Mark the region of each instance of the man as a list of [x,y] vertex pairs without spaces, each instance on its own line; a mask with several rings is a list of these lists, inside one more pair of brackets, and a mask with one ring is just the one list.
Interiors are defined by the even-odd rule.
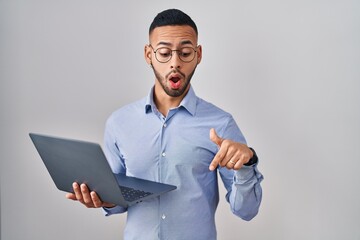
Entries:
[[188,15],[176,9],[169,9],[158,14],[150,26],[149,35],[149,44],[144,47],[145,59],[155,73],[155,84],[146,98],[123,107],[112,114],[106,123],[105,138],[105,153],[114,173],[125,173],[130,176],[176,185],[177,189],[156,198],[125,208],[101,201],[95,192],[90,192],[85,184],[73,183],[74,194],[67,194],[67,198],[79,201],[87,207],[102,207],[107,215],[128,212],[125,230],[125,239],[184,239],[207,240],[216,239],[216,232],[214,216],[219,200],[217,172],[219,173],[227,191],[226,197],[233,213],[245,220],[250,220],[257,214],[262,196],[260,183],[263,178],[257,167],[257,157],[254,151],[247,146],[244,137],[231,115],[196,96],[190,82],[197,66],[202,60],[202,48],[198,43],[198,33],[196,25]]

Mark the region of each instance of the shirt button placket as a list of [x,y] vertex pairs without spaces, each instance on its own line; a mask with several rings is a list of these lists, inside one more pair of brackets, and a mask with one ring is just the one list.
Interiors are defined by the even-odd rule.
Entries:
[[[163,180],[164,168],[166,164],[166,160],[165,158],[167,154],[166,153],[166,143],[163,142],[163,138],[167,127],[168,125],[165,118],[163,118],[162,131],[161,151],[160,154],[162,161],[160,161],[160,177],[161,181]],[[159,208],[160,218],[160,231],[159,233],[160,239],[166,239],[164,235],[163,228],[166,229],[166,224],[165,219],[166,221],[166,216],[163,210],[163,208],[161,202],[161,196],[160,199],[160,204]]]

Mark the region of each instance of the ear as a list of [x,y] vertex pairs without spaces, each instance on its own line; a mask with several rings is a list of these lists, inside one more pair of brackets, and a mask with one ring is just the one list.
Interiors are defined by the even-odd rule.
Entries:
[[196,54],[197,52],[197,63],[198,65],[201,61],[202,57],[202,46],[200,45],[198,45],[197,50]]
[[151,47],[149,46],[151,45],[145,45],[144,50],[144,56],[146,61],[150,66],[152,63],[152,54],[153,52]]

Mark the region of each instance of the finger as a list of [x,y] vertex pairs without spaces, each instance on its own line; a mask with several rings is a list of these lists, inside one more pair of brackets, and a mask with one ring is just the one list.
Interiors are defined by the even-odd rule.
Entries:
[[217,168],[221,161],[223,157],[222,153],[223,152],[219,150],[215,156],[214,157],[212,161],[209,166],[209,170],[212,171],[213,171]]
[[116,206],[115,205],[115,204],[108,203],[106,202],[102,202],[102,201],[99,197],[96,192],[92,191],[90,194],[91,197],[94,205],[96,208],[105,207],[111,208]]
[[[223,140],[223,142],[219,151],[219,155],[222,156],[220,162],[220,166],[225,167],[223,166],[227,166],[229,169],[229,166],[227,164],[231,161],[232,161],[232,165],[236,165],[235,164],[239,158],[239,152],[234,146],[233,142],[231,141]],[[232,167],[232,166],[230,167],[231,169]]]
[[217,160],[214,159],[211,163],[210,162],[209,169],[210,171],[214,171],[217,167],[219,164],[217,161]]
[[79,184],[75,182],[73,184],[74,195],[75,194],[77,200],[81,202],[83,202],[83,199]]
[[76,195],[73,193],[67,193],[65,196],[66,198],[70,200],[75,200],[73,201],[77,200]]
[[86,184],[81,184],[81,186],[80,186],[83,199],[85,204],[89,207],[91,207],[93,204],[90,194],[88,187],[87,188]]
[[90,196],[92,200],[92,202],[96,208],[102,207],[103,202],[102,204],[102,202],[96,193],[97,192],[92,191],[90,194]]
[[211,171],[215,170],[218,166],[218,165],[222,166],[222,167],[226,165],[226,161],[224,161],[225,156],[226,158],[226,153],[227,149],[225,148],[220,148],[220,149],[215,156],[210,164],[209,169]]
[[243,165],[249,161],[249,155],[243,154],[241,155],[240,155],[234,167],[235,170],[238,170],[243,167]]
[[246,152],[244,151],[239,158],[239,162],[243,163],[242,164],[242,165],[248,162],[250,159],[252,155],[250,154],[253,152],[250,153],[251,150],[248,151],[250,152]]
[[225,165],[227,169],[233,169],[234,167],[237,163],[237,159],[234,155],[230,160],[226,162],[226,165]]
[[214,128],[211,128],[210,131],[210,140],[216,144],[220,147],[222,143],[223,139],[218,136]]
[[226,168],[230,170],[231,168],[232,170],[235,164],[234,163],[229,161],[225,166],[226,166]]
[[231,156],[227,150],[228,149],[220,149],[219,153],[218,151],[219,164],[221,167],[225,167],[230,160],[231,160]]
[[233,167],[234,170],[238,170],[242,168],[243,164],[243,162],[241,161],[237,161],[235,165]]

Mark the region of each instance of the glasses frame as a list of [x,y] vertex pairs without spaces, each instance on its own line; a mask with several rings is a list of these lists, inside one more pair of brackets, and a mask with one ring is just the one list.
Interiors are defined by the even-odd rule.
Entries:
[[[148,45],[152,48],[155,55],[156,60],[161,63],[165,63],[169,62],[172,58],[174,50],[176,52],[177,52],[177,55],[180,60],[185,63],[189,63],[192,62],[195,58],[197,51],[195,48],[191,47],[183,47],[179,49],[173,49],[166,47],[162,47],[158,48],[155,50],[151,44]],[[185,61],[180,57],[179,52],[184,48],[191,48],[194,52],[194,56],[191,60],[187,61]],[[157,57],[157,51],[160,49],[164,49],[162,48],[166,48],[170,50],[170,56],[168,60],[166,61],[160,61]],[[198,47],[199,46],[195,47],[198,48]]]

